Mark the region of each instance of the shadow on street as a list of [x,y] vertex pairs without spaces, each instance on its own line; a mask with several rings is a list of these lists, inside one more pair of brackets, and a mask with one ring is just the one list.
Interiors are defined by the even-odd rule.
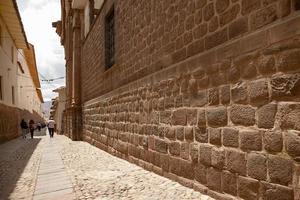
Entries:
[[[40,138],[35,138],[31,139],[29,133],[26,139],[18,138],[7,142],[0,145],[0,199],[9,199],[10,194],[13,192],[26,166],[37,146],[41,140]],[[41,134],[46,135],[45,129],[40,132],[35,132],[34,136]]]

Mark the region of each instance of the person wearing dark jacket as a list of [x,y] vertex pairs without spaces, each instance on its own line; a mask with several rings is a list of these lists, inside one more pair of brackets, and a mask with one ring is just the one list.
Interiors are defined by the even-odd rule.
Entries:
[[34,121],[31,119],[29,122],[29,129],[31,136],[32,140],[33,139],[34,129],[35,129],[34,125]]
[[20,124],[22,132],[22,138],[24,138],[25,140],[26,137],[28,126],[24,119],[23,118]]

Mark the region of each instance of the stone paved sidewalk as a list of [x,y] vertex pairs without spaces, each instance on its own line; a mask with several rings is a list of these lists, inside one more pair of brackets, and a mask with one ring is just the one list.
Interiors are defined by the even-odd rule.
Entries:
[[139,167],[121,159],[115,157],[85,142],[74,142],[64,136],[58,136],[56,134],[52,140],[47,136],[40,136],[34,140],[28,139],[27,140],[17,139],[0,145],[0,199],[87,199],[112,200],[117,199],[154,200],[163,199],[178,200],[185,199],[212,200],[212,198],[185,187],[175,182],[147,171]]

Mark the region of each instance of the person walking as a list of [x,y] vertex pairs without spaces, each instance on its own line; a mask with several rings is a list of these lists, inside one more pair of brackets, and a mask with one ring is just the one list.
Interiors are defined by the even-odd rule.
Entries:
[[23,119],[22,118],[20,125],[22,132],[22,138],[25,139],[26,137],[27,132],[28,128],[28,126],[25,120]]
[[47,124],[48,125],[48,129],[50,137],[51,138],[53,138],[55,125],[55,122],[51,117]]
[[35,127],[34,126],[34,121],[31,119],[29,122],[29,130],[31,135],[31,139],[33,139],[34,131]]
[[39,122],[38,121],[37,125],[36,125],[39,132],[41,131],[41,123]]

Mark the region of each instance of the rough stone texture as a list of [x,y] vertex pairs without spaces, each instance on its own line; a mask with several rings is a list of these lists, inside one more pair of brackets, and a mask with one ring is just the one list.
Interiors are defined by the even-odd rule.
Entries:
[[209,126],[215,127],[219,127],[226,126],[227,124],[227,111],[226,107],[218,107],[216,108],[212,108],[208,110],[207,111],[207,122]]
[[275,116],[277,111],[277,105],[275,104],[268,104],[261,107],[257,110],[257,124],[259,128],[273,128],[275,120]]
[[268,162],[269,171],[269,175],[271,182],[280,184],[284,185],[288,185],[292,180],[292,161],[288,159],[279,157],[277,156],[270,156]]
[[264,142],[264,146],[265,150],[269,151],[270,152],[281,152],[283,147],[283,140],[282,133],[279,131],[266,131],[264,134],[264,139],[263,137]]
[[239,197],[241,197],[247,200],[257,199],[258,198],[259,186],[259,182],[257,180],[249,178],[241,177],[238,178],[238,183]]
[[223,131],[223,145],[225,146],[234,147],[238,147],[239,145],[239,131],[237,129],[229,128],[224,128]]
[[[293,190],[287,187],[285,187],[278,185],[271,184],[266,182],[262,182],[261,186],[262,190],[263,196],[264,199],[281,200],[290,200],[294,199]],[[297,199],[296,197],[295,199]]]
[[247,159],[247,171],[249,176],[256,179],[261,180],[266,180],[267,176],[267,160],[265,156],[260,154],[253,153],[249,153]]
[[226,159],[226,168],[230,171],[236,173],[238,173],[242,175],[246,175],[246,160],[245,153],[240,152],[231,150],[227,150],[225,153]]
[[234,105],[231,107],[230,114],[230,118],[233,123],[237,125],[239,125],[250,126],[255,124],[255,110],[251,106],[243,105]]
[[293,157],[300,157],[300,132],[298,131],[288,131],[285,135],[286,140],[285,143],[286,150],[289,155]]
[[[277,193],[292,191],[292,196],[297,194],[296,181],[288,183],[276,172],[284,162],[273,162],[270,156],[279,156],[291,162],[291,167],[297,162],[298,151],[295,146],[298,140],[287,135],[290,131],[299,130],[299,66],[300,39],[298,35],[299,17],[297,1],[291,0],[238,0],[154,1],[142,0],[138,1],[114,1],[115,25],[115,64],[108,70],[105,65],[105,18],[112,5],[112,1],[106,1],[90,29],[88,36],[81,39],[82,51],[81,82],[82,96],[82,139],[112,154],[128,160],[145,168],[221,199],[229,199],[240,196],[245,199],[254,199],[273,196],[266,190],[257,190],[257,180],[273,185]],[[264,168],[254,173],[252,162],[262,165],[261,158],[252,157],[253,153],[266,156],[267,162],[267,177],[265,179]],[[71,54],[68,45],[69,38],[63,38],[66,53]],[[216,129],[221,130],[221,134],[211,132]],[[275,187],[281,184],[285,185],[284,189]],[[246,126],[252,132],[244,132]],[[66,13],[62,17],[71,16]],[[229,184],[227,189],[224,183]]]

